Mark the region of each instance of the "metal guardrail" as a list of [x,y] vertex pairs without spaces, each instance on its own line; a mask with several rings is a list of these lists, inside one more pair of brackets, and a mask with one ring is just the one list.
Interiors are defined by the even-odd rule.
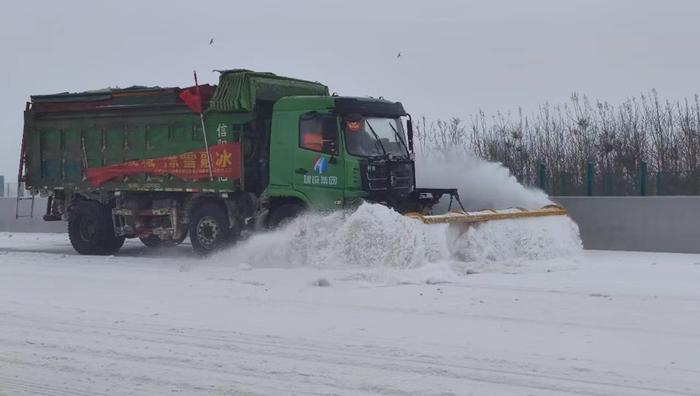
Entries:
[[696,196],[700,195],[700,173],[691,171],[683,172],[672,172],[650,168],[646,161],[641,161],[638,168],[619,173],[613,173],[601,171],[592,163],[587,163],[579,171],[569,172],[555,170],[550,172],[546,164],[541,162],[537,175],[516,175],[519,181],[526,185],[538,187],[553,196],[650,196],[675,195]]

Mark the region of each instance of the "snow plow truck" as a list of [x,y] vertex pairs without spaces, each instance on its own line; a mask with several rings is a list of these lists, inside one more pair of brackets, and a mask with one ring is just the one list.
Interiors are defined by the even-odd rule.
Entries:
[[[44,221],[67,221],[70,243],[79,254],[107,255],[116,253],[127,238],[138,238],[148,247],[179,245],[188,235],[195,252],[205,255],[230,244],[253,231],[277,227],[305,211],[331,211],[355,207],[364,201],[381,203],[424,222],[467,224],[505,218],[559,215],[566,213],[560,207],[465,212],[455,188],[433,189],[416,187],[412,121],[401,103],[378,99],[330,95],[327,87],[321,83],[238,69],[220,72],[218,85],[197,85],[186,88],[138,87],[32,96],[24,111],[24,125],[18,180],[34,195],[48,197]],[[433,215],[432,207],[444,196],[462,210]]]

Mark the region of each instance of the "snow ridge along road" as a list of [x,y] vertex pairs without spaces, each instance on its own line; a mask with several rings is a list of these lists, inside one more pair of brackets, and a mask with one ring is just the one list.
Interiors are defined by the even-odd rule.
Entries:
[[0,395],[301,394],[471,394],[700,395],[700,255],[588,251],[570,257],[498,262],[481,261],[466,275],[454,275],[461,269],[442,262],[407,268],[346,266],[256,267],[254,262],[227,261],[224,255],[204,261],[191,257],[187,247],[157,252],[129,241],[118,257],[76,257],[63,234],[0,234]]

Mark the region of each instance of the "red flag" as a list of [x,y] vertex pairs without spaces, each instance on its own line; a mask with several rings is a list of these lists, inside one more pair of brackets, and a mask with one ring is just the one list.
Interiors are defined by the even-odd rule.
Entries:
[[201,114],[202,112],[202,103],[200,91],[197,79],[196,70],[194,73],[195,87],[183,89],[179,95],[180,99],[191,109],[195,112]]

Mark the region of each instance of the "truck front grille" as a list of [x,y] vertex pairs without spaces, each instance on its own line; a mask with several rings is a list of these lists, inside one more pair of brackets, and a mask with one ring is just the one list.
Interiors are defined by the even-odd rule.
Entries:
[[374,193],[385,193],[400,196],[408,195],[412,191],[413,183],[413,164],[409,161],[372,161],[361,165],[361,170],[363,189],[371,194]]

